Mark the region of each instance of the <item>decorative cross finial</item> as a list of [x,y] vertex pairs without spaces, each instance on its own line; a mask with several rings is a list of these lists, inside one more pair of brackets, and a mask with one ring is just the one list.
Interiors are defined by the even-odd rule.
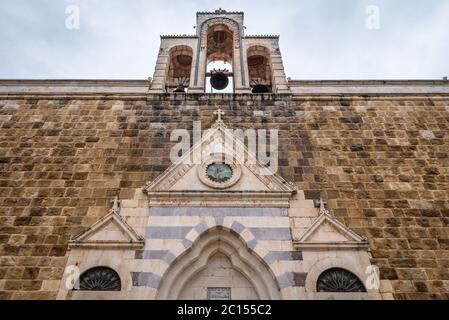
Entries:
[[215,113],[214,111],[214,115],[217,115],[218,117],[217,122],[222,122],[222,116],[226,115],[225,114],[225,111],[224,113],[220,107]]
[[113,203],[113,205],[112,210],[113,210],[117,212],[119,211],[119,206],[120,202],[118,197],[116,195],[115,197],[112,201],[111,199],[111,203]]
[[322,198],[320,198],[320,212],[324,212],[326,210],[325,203],[324,199]]
[[319,199],[321,200],[315,201],[315,207],[319,208],[320,210],[320,215],[325,214],[330,214],[330,211],[326,209],[327,201],[322,198]]

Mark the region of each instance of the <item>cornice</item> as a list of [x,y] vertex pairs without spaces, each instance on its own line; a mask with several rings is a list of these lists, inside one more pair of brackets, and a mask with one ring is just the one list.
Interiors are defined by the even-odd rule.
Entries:
[[151,81],[145,80],[77,80],[71,79],[65,80],[51,79],[0,79],[0,95],[1,99],[22,98],[41,98],[58,99],[72,97],[83,99],[98,99],[127,98],[175,100],[210,100],[226,102],[241,98],[255,100],[289,100],[297,98],[306,99],[385,99],[446,99],[449,95],[449,81],[441,80],[299,80],[291,80],[288,84],[292,94],[270,94],[258,95],[238,93],[220,94],[195,93],[179,94],[157,93],[147,93]]
[[221,10],[217,10],[215,11],[201,11],[197,12],[197,15],[232,15],[239,14],[244,15],[244,12],[242,11],[228,11],[224,10],[220,11]]
[[420,86],[437,85],[449,86],[449,80],[431,79],[424,79],[420,80],[416,79],[409,79],[387,80],[373,80],[367,79],[365,80],[289,80],[288,82],[289,86],[346,86],[344,87],[361,85],[364,86],[389,86],[394,85],[398,86],[409,85],[416,85]]
[[279,39],[280,37],[280,35],[247,35],[242,38],[246,39]]
[[205,192],[191,191],[170,191],[168,192],[147,192],[149,207],[174,207],[178,206],[197,207],[202,207],[206,205],[209,207],[246,207],[269,208],[290,208],[291,192],[241,192],[239,191],[235,192],[229,191],[217,192],[203,191]]
[[196,35],[189,35],[183,34],[185,35],[160,35],[161,39],[196,39],[199,37]]

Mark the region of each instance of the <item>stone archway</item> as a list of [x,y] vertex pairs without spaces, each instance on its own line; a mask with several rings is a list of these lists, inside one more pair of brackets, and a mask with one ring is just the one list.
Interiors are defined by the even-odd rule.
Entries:
[[205,300],[208,296],[208,288],[225,288],[230,291],[232,299],[271,300],[281,300],[280,292],[275,280],[270,272],[260,260],[248,250],[247,246],[236,236],[229,232],[222,229],[216,230],[205,233],[195,244],[191,250],[173,264],[165,274],[158,292],[157,299],[164,300],[177,300],[182,299]]

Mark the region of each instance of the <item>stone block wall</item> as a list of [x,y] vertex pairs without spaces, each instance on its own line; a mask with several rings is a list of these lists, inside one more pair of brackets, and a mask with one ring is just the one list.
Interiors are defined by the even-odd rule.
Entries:
[[170,135],[173,129],[192,129],[194,120],[201,120],[203,129],[208,129],[215,121],[214,111],[220,106],[225,112],[224,120],[231,128],[279,129],[280,147],[279,172],[285,179],[295,183],[309,201],[323,197],[328,200],[328,206],[341,221],[361,235],[367,236],[372,247],[373,263],[380,267],[382,280],[391,280],[395,299],[449,299],[449,100],[438,96],[346,96],[342,98],[282,95],[261,97],[246,95],[180,95],[90,96],[64,95],[54,96],[23,94],[0,97],[0,299],[54,299],[66,264],[68,239],[106,214],[111,206],[110,200],[117,194],[122,199],[133,199],[136,189],[142,188],[146,181],[156,179],[170,164]]

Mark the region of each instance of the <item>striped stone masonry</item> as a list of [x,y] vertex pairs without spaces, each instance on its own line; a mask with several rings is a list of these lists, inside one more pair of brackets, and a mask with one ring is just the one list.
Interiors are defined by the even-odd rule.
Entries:
[[[160,274],[151,269],[144,272],[132,272],[133,286],[140,287],[158,288],[165,272],[176,263],[178,259],[191,250],[199,238],[215,230],[225,230],[241,240],[249,251],[259,257],[262,263],[270,270],[273,265],[272,271],[280,289],[288,287],[303,286],[305,282],[297,279],[303,279],[294,272],[293,263],[301,263],[303,259],[302,252],[292,250],[292,238],[287,208],[217,208],[175,207],[158,207],[150,209],[150,216],[146,233],[147,244],[144,250],[136,250],[134,257],[137,262],[144,260],[158,262],[165,266],[160,269]],[[161,242],[170,244],[163,249],[159,246],[157,250],[153,249],[153,243],[160,245]],[[284,263],[292,263],[291,270],[284,269]],[[283,251],[282,248],[290,248]]]

